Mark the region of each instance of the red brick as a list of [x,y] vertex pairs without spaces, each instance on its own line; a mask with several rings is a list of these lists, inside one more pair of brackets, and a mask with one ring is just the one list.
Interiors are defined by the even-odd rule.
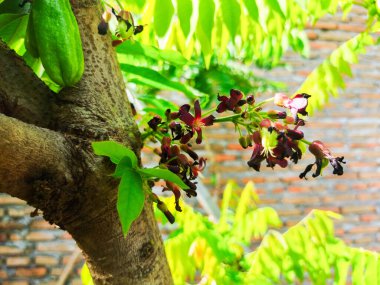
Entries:
[[272,193],[283,193],[285,190],[285,188],[281,187],[280,188],[276,188],[272,190]]
[[63,270],[64,269],[59,267],[57,268],[52,268],[51,271],[51,275],[60,276],[62,274]]
[[361,172],[359,175],[360,178],[365,179],[376,178],[376,179],[380,178],[380,172],[369,172],[365,171],[367,172]]
[[8,211],[8,215],[12,217],[23,217],[28,215],[25,212],[25,208],[9,208]]
[[40,219],[32,221],[31,226],[32,229],[54,229],[57,227],[55,226],[50,224],[44,220]]
[[45,241],[52,240],[56,237],[55,236],[53,233],[45,231],[46,232],[32,232],[30,233],[26,236],[26,240],[35,241]]
[[58,252],[71,252],[74,250],[75,246],[61,242],[55,242],[51,243],[47,242],[39,242],[41,243],[37,243],[37,251],[41,251]]
[[289,186],[288,189],[289,192],[299,193],[306,192],[310,192],[311,189],[307,187],[293,186]]
[[23,281],[19,280],[21,281],[6,281],[3,283],[1,284],[4,285],[29,285],[29,282],[27,281]]
[[26,202],[15,197],[7,196],[1,196],[0,199],[0,205],[26,205]]
[[49,265],[49,266],[53,265],[57,265],[59,262],[59,261],[56,257],[50,256],[46,256],[40,255],[35,257],[35,263],[38,265]]
[[282,200],[283,203],[295,204],[302,205],[314,204],[320,202],[320,200],[319,198],[315,196],[311,197],[306,197],[298,196],[296,197],[284,197]]
[[374,206],[362,205],[351,205],[349,206],[343,206],[342,208],[342,212],[343,214],[356,213],[372,213],[376,211],[375,207]]
[[336,184],[335,186],[335,190],[340,191],[347,191],[349,187],[347,186],[349,185],[343,184]]
[[63,233],[60,237],[61,239],[70,240],[72,239],[72,236],[67,232],[63,232]]
[[21,248],[19,248],[11,246],[0,246],[0,256],[3,255],[13,255],[23,253],[24,250]]
[[356,183],[358,184],[353,184],[352,187],[353,189],[361,191],[363,190],[367,190],[368,189],[368,185],[364,183]]
[[309,40],[314,40],[318,38],[318,34],[315,32],[310,30],[308,31],[307,32],[307,36]]
[[23,224],[18,222],[12,221],[8,221],[10,222],[0,222],[0,229],[1,231],[5,230],[18,229],[22,229],[26,226]]
[[242,151],[244,150],[240,144],[232,143],[230,144],[228,144],[227,149],[234,150],[238,150]]
[[328,30],[336,30],[338,28],[338,24],[334,22],[327,22],[319,21],[313,26],[315,29]]
[[214,161],[216,162],[229,161],[237,159],[235,155],[223,154],[218,154],[214,156]]
[[360,33],[365,31],[365,27],[361,25],[344,24],[339,24],[338,27],[339,30],[343,30],[347,31]]
[[280,217],[287,216],[300,216],[302,212],[300,209],[292,209],[286,210],[284,209],[280,209],[277,211]]
[[319,49],[328,50],[332,51],[332,50],[336,49],[339,45],[337,43],[325,41],[312,41],[314,42],[310,42],[310,48],[313,50]]
[[8,276],[7,272],[3,270],[0,270],[0,279],[6,279]]
[[358,200],[365,200],[363,201],[370,200],[379,200],[380,198],[380,193],[359,193],[355,196],[357,196]]
[[349,232],[353,234],[358,233],[375,233],[379,232],[380,228],[376,226],[358,226],[350,229]]
[[8,257],[6,260],[6,265],[10,267],[20,266],[24,266],[29,264],[30,262],[30,258],[28,257]]
[[326,211],[330,211],[336,213],[340,213],[341,211],[340,207],[332,206],[325,206],[324,205],[320,206],[310,207],[305,210],[306,213],[308,213],[315,209]]
[[355,200],[355,194],[335,194],[335,196],[332,192],[331,196],[329,195],[326,196],[322,198],[322,201],[326,203],[329,203],[339,201],[350,201]]
[[36,267],[34,268],[20,268],[16,269],[16,276],[21,277],[41,277],[47,274],[47,269],[44,267]]
[[360,220],[364,222],[371,222],[376,220],[380,220],[380,216],[375,214],[365,214],[360,216]]
[[23,235],[16,233],[11,233],[9,237],[10,240],[13,241],[18,241],[23,240]]
[[5,242],[7,239],[7,235],[4,233],[0,233],[0,242]]
[[339,228],[337,229],[335,229],[335,234],[338,236],[342,236],[346,233],[345,232],[343,229]]

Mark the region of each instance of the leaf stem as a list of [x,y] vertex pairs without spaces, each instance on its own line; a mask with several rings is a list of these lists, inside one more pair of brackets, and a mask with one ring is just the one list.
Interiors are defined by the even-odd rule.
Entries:
[[311,145],[312,143],[305,139],[301,139],[300,141],[308,145]]

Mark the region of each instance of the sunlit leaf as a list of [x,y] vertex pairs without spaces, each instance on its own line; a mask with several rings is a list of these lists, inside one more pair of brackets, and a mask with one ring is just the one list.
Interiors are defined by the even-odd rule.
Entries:
[[143,169],[138,169],[137,171],[142,175],[146,177],[155,177],[166,180],[172,182],[176,184],[183,189],[189,189],[189,185],[188,187],[176,174],[167,169],[151,168],[145,168]]
[[136,167],[137,165],[137,158],[134,152],[125,146],[117,142],[113,141],[101,141],[97,142],[92,142],[92,146],[95,154],[102,156],[104,156],[109,157],[112,162],[116,164],[117,164],[126,156],[130,158],[132,167]]
[[170,26],[171,20],[174,13],[174,8],[171,0],[158,0],[155,2],[154,17],[154,27],[156,32],[159,37],[164,37],[168,30]]
[[134,170],[125,170],[120,182],[118,189],[117,209],[122,227],[122,231],[125,236],[128,232],[133,221],[137,219],[141,213],[143,209],[145,199],[145,195],[143,190],[142,179],[139,173]]

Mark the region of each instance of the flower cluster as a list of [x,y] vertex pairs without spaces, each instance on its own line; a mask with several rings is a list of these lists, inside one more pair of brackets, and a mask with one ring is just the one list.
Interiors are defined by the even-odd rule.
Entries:
[[303,138],[303,133],[296,129],[288,129],[288,126],[278,122],[274,124],[268,119],[264,119],[260,124],[261,129],[253,133],[252,138],[254,143],[253,148],[253,152],[250,159],[247,164],[258,172],[260,170],[260,166],[262,161],[266,160],[267,166],[273,168],[276,164],[283,168],[285,168],[288,164],[288,158],[296,164],[302,156],[302,152],[298,145],[298,141]]
[[[199,100],[194,101],[193,113],[190,112],[191,106],[187,104],[183,105],[175,113],[168,109],[165,113],[166,120],[156,115],[148,123],[150,129],[145,138],[150,136],[161,142],[161,146],[154,151],[160,157],[159,166],[166,168],[178,176],[189,188],[186,192],[187,197],[196,196],[198,174],[205,168],[206,159],[198,155],[191,146],[190,141],[194,137],[197,144],[202,144],[202,133],[204,128],[220,122],[232,122],[240,135],[239,142],[244,149],[252,147],[252,154],[247,164],[256,171],[260,171],[261,163],[265,161],[267,166],[273,168],[277,165],[283,168],[287,167],[290,162],[297,163],[302,157],[305,145],[309,145],[309,151],[315,156],[316,161],[308,166],[298,177],[306,179],[306,174],[316,165],[316,170],[312,177],[321,176],[322,169],[330,163],[334,169],[332,174],[343,175],[344,158],[332,156],[330,150],[320,141],[307,142],[304,138],[304,133],[299,129],[306,124],[303,117],[308,114],[306,110],[310,96],[305,93],[298,94],[291,98],[282,93],[277,93],[274,97],[258,103],[253,95],[246,96],[239,90],[231,89],[229,96],[218,95],[218,105],[206,114],[216,113],[221,115],[232,111],[232,115],[221,116],[217,118],[212,115],[203,116]],[[170,191],[174,194],[177,211],[181,211],[179,200],[181,196],[181,189],[174,183],[167,181],[162,191]],[[272,101],[276,105],[285,109],[263,111],[264,105]]]
[[[196,134],[196,144],[202,143],[202,129],[213,124],[215,118],[211,114],[210,116],[202,117],[200,104],[198,100],[194,102],[194,114],[190,113],[191,106],[187,104],[180,107],[177,112],[173,112],[169,109],[165,112],[166,118],[165,122],[159,115],[155,116],[147,123],[152,131],[155,138],[160,138],[161,146],[154,151],[160,157],[159,166],[166,168],[177,175],[189,188],[185,192],[188,197],[196,197],[197,184],[196,180],[199,174],[206,166],[206,159],[198,155],[193,149],[189,142]],[[180,188],[175,184],[169,181],[165,181],[165,186],[162,191],[169,191],[173,192],[175,198],[177,211],[182,211],[179,202],[181,195]]]

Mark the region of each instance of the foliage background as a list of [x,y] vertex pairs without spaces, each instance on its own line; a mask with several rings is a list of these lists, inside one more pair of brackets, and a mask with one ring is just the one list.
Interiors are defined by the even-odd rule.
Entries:
[[[212,189],[216,189],[215,194],[220,196],[225,182],[225,177],[235,177],[241,185],[249,179],[254,180],[264,204],[271,205],[277,209],[287,225],[296,223],[309,212],[311,208],[324,208],[343,213],[344,219],[338,223],[338,233],[345,236],[347,243],[372,249],[378,249],[379,243],[378,229],[380,224],[379,208],[380,148],[379,140],[380,118],[378,111],[380,107],[379,85],[380,69],[377,63],[380,59],[376,47],[370,47],[366,55],[360,57],[360,63],[353,67],[354,78],[347,81],[347,90],[341,98],[332,100],[330,105],[321,113],[310,119],[311,131],[310,136],[324,138],[334,150],[337,155],[345,155],[349,161],[348,170],[343,180],[338,180],[328,175],[318,180],[300,181],[296,175],[304,166],[300,165],[290,170],[279,170],[276,174],[271,170],[255,173],[247,168],[241,161],[247,160],[250,155],[249,151],[238,151],[236,141],[229,140],[232,129],[226,128],[224,133],[217,129],[208,138],[211,146],[204,151],[210,157],[209,162],[223,162],[218,166],[210,164],[209,172],[215,176],[204,181]],[[4,284],[15,282],[19,284],[54,284],[75,247],[69,236],[37,218],[32,219],[27,216],[32,210],[19,201],[7,196],[1,196],[0,203],[0,282]],[[301,60],[298,54],[288,53],[284,60],[294,68],[285,67],[267,72],[255,70],[255,74],[276,80],[287,82],[291,92],[295,91],[307,74],[323,60],[341,42],[348,39],[365,28],[366,14],[364,10],[355,8],[354,13],[342,22],[339,15],[325,18],[313,29],[308,29],[308,36],[311,41],[311,61]],[[74,284],[79,281],[74,274],[70,282]]]

